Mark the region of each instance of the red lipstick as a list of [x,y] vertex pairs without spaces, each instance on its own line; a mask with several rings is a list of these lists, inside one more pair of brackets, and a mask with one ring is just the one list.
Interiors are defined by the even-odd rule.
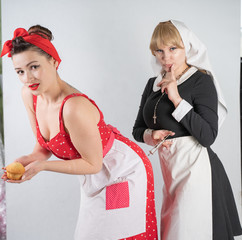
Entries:
[[39,86],[39,83],[35,84],[29,85],[29,88],[32,90],[37,90]]

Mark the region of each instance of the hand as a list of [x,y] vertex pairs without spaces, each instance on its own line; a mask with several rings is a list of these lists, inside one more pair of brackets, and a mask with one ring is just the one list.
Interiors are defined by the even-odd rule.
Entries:
[[[14,162],[20,162],[25,168],[31,161],[29,156],[28,156],[21,156],[21,157],[16,159]],[[1,178],[2,179],[5,181],[11,182],[14,181],[7,178],[6,167],[1,168],[5,171],[4,172]],[[16,182],[15,180],[14,182]]]
[[24,155],[26,156],[21,156],[21,157],[16,159],[14,162],[19,162],[25,167],[33,161],[34,160],[31,160],[29,155]]
[[[152,135],[153,141],[155,145],[166,137],[167,135],[174,136],[175,134],[174,132],[167,130],[154,130],[152,133]],[[167,140],[161,145],[167,148],[168,150],[172,144],[172,142],[168,140]]]
[[1,175],[1,179],[4,179],[2,180],[7,181],[7,177],[6,168],[5,167],[1,168],[5,171],[4,172],[2,176]]
[[161,87],[161,91],[162,93],[165,92],[168,96],[169,100],[173,102],[174,106],[177,107],[181,101],[182,99],[178,91],[176,78],[175,76],[174,69],[173,65],[172,65],[169,71],[165,73],[164,78],[163,76],[162,81],[157,84],[158,87]]
[[[10,183],[21,183],[28,180],[32,179],[35,175],[44,169],[43,166],[44,161],[35,161],[29,164],[25,167],[25,172],[20,180],[11,180],[7,178],[7,175],[6,170],[4,173],[2,176],[2,179]],[[7,168],[3,168],[5,171],[6,169]]]

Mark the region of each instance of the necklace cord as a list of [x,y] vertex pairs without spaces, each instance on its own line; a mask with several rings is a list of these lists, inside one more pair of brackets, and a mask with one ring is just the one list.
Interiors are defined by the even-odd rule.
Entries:
[[[154,108],[154,112],[153,116],[154,124],[156,124],[157,120],[156,122],[157,118],[157,113],[156,115],[158,105],[160,101],[165,94],[165,93],[164,91],[157,101]],[[179,74],[176,78],[176,80],[179,80],[184,73],[190,68],[189,64],[181,73],[182,74]],[[165,71],[162,76],[162,79],[165,77],[166,73]]]

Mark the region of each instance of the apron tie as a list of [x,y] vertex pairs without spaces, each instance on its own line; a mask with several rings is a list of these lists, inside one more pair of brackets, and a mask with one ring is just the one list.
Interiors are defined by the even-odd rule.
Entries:
[[115,138],[115,134],[120,134],[120,131],[116,128],[109,124],[107,126],[111,131],[110,137],[108,141],[106,146],[104,147],[103,152],[103,157],[106,155],[111,148],[113,144]]

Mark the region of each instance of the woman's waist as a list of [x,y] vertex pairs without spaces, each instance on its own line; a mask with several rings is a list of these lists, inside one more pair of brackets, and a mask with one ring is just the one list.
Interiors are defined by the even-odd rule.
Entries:
[[88,194],[92,194],[97,192],[107,186],[117,183],[127,181],[136,181],[137,176],[145,178],[146,174],[145,167],[142,160],[137,153],[124,142],[120,141],[121,140],[114,139],[112,147],[103,159],[103,166],[101,171],[96,174],[88,175],[84,176],[85,179],[82,185],[84,191]]
[[190,135],[191,136],[182,136],[176,137],[178,136],[172,136],[167,139],[167,141],[171,141],[172,143],[169,149],[166,148],[161,146],[159,149],[159,154],[163,154],[167,155],[168,153],[173,155],[178,154],[182,149],[182,151],[187,153],[187,155],[195,151],[200,151],[198,150],[204,148],[194,137]]

